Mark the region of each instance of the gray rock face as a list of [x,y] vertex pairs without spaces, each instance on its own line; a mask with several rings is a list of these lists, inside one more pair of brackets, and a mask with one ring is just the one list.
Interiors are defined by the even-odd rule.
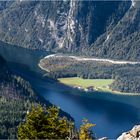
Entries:
[[[73,0],[64,1],[17,1],[19,0],[11,2],[0,2],[0,10],[1,8],[0,17],[0,40],[28,48],[36,49],[36,48],[48,50],[60,50],[64,48],[66,52],[67,51],[74,51],[81,50],[84,48],[88,47],[103,33],[104,33],[109,26],[114,26],[117,22],[125,13],[129,7],[129,2],[118,1],[114,2],[108,1],[71,1]],[[120,10],[118,15],[114,13],[119,10]],[[122,10],[119,7],[123,5],[124,6]],[[115,17],[112,15],[115,14]]]
[[140,125],[137,125],[133,127],[132,130],[128,131],[129,132],[124,132],[122,135],[117,138],[117,140],[140,140]]
[[71,0],[61,1],[27,1],[18,0],[14,1],[0,1],[0,40],[16,45],[21,46],[26,48],[37,49],[66,52],[73,52],[88,55],[107,58],[119,59],[136,60],[140,60],[140,46],[139,48],[140,40],[140,2],[135,0],[129,1],[119,0],[121,1],[75,1]]

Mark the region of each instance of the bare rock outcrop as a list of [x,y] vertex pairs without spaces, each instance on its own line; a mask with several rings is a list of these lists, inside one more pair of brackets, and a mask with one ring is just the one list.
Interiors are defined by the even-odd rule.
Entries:
[[132,130],[131,130],[127,132],[121,133],[123,134],[116,139],[119,140],[140,140],[140,125],[137,125],[133,127]]

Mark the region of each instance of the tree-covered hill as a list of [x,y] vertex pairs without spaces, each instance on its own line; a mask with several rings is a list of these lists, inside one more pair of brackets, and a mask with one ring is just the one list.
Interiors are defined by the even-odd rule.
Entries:
[[22,122],[28,110],[30,110],[31,104],[33,103],[37,103],[38,98],[32,89],[29,83],[18,76],[11,73],[6,64],[6,62],[1,56],[0,58],[0,139],[13,139],[17,138],[16,135],[17,131],[17,127],[20,122]]
[[[51,104],[43,98],[41,97],[37,94],[35,92],[32,88],[29,82],[26,81],[19,76],[11,72],[7,65],[6,61],[1,57],[0,58],[0,139],[16,139],[17,137],[17,127],[19,124],[19,123],[23,122],[28,111],[29,112],[33,103],[34,105],[39,104],[40,104],[43,106],[49,106],[53,105]],[[62,116],[64,115],[68,116],[69,119],[70,117],[70,116],[61,110],[61,112],[60,110]]]
[[139,5],[138,1],[136,4],[137,5],[134,7],[130,7],[130,8],[125,14],[124,16],[117,24],[112,30],[109,30],[99,37],[96,42],[92,45],[90,51],[93,56],[103,57],[115,59],[132,60],[130,61],[140,60],[140,45],[139,47],[140,41],[140,8],[136,6]]
[[83,60],[79,61],[77,60],[68,56],[60,56],[62,57],[56,56],[53,57],[45,58],[40,61],[40,66],[47,71],[46,75],[55,79],[59,78],[68,77],[80,77],[86,79],[114,79],[114,81],[110,86],[111,89],[117,91],[129,93],[140,93],[140,64],[115,64],[107,62],[95,61],[90,61],[92,60],[86,61]]

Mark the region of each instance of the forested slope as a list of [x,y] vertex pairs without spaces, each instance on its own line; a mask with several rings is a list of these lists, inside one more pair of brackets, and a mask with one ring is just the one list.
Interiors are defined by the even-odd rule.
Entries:
[[104,34],[99,37],[96,42],[92,45],[91,50],[91,55],[101,57],[103,57],[115,59],[132,60],[132,61],[137,60],[137,61],[140,60],[140,45],[139,47],[140,41],[140,13],[139,2],[137,2],[135,7],[131,7],[126,13],[124,16],[113,29],[108,31]]
[[32,89],[29,83],[24,80],[20,77],[11,73],[2,57],[0,57],[0,137],[1,139],[5,139],[9,138],[12,139],[16,138],[17,128],[19,122],[23,121],[24,118],[27,112],[30,108],[32,103],[37,103],[38,98]]
[[[26,81],[19,76],[11,72],[7,65],[6,61],[1,57],[0,58],[0,139],[16,139],[17,137],[17,127],[21,121],[22,122],[23,122],[26,115],[30,110],[32,105],[35,105],[40,104],[43,106],[50,106],[53,104],[51,104],[43,98],[41,97],[37,94],[35,92],[32,88],[29,82]],[[68,116],[69,119],[70,117],[70,116],[62,111],[60,111],[62,116],[64,115]]]

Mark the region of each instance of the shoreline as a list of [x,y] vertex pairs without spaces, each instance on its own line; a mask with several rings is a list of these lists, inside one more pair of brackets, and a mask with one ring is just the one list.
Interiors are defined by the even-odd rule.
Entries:
[[[74,87],[74,86],[63,84],[65,83],[58,82],[60,83],[67,86],[72,87],[74,89],[81,90],[85,92],[86,93],[91,94],[89,93],[100,92],[107,93],[116,95],[120,95],[127,96],[125,95],[129,96],[127,95],[132,96],[140,96],[140,93],[128,93],[116,91],[107,91],[99,90],[89,91],[85,91],[85,89],[80,89]],[[38,67],[42,70],[47,72],[51,72],[45,68],[41,66],[42,61],[45,59],[52,57],[64,57],[60,55],[60,56],[57,54],[52,54],[50,55],[43,57],[45,58],[40,59],[39,64],[38,62]],[[121,63],[120,64],[122,64],[122,62],[125,64],[130,64],[135,65],[136,64],[140,64],[140,62],[135,62],[127,61],[117,61]],[[68,56],[72,58],[77,58],[74,56]],[[95,58],[96,59],[92,58],[94,59],[93,62],[94,60],[97,61],[99,60]],[[105,59],[100,59],[101,61]],[[116,60],[112,60],[110,61],[115,61]],[[111,63],[113,62],[109,62]],[[120,63],[116,63],[118,64]]]
[[114,64],[123,65],[129,64],[133,65],[140,64],[140,61],[130,61],[122,60],[118,61],[120,60],[107,59],[92,57],[88,57],[76,56],[72,55],[58,54],[53,54],[46,56],[42,59],[41,58],[42,61],[48,58],[53,57],[68,57],[74,59],[78,61],[90,61],[105,62]]
[[38,67],[42,70],[47,72],[51,72],[45,68],[41,66],[41,64],[44,59],[44,58],[40,60],[38,64]]
[[111,91],[113,92],[109,91],[98,90],[90,91],[84,91],[86,90],[81,88],[80,90],[77,86],[77,88],[73,86],[65,84],[61,82],[59,82],[60,84],[70,87],[74,89],[78,89],[77,90],[85,92],[85,94],[93,94],[98,92],[101,93],[101,92],[105,94],[119,95],[130,96],[140,96],[140,94],[138,93],[127,93],[116,91]]

